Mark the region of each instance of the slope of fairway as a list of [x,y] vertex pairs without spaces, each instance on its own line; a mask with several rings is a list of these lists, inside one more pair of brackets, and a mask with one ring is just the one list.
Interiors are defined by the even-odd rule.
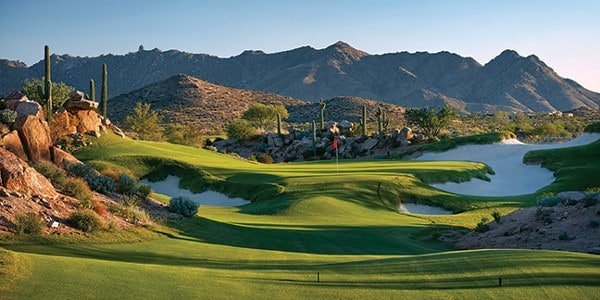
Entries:
[[[186,188],[198,191],[209,188],[235,196],[261,195],[251,204],[235,207],[201,206],[198,216],[151,230],[163,237],[143,242],[107,244],[79,243],[32,243],[6,242],[0,250],[0,294],[2,299],[142,298],[147,299],[174,298],[357,298],[406,298],[411,297],[437,299],[458,298],[589,298],[600,293],[600,257],[592,255],[553,251],[509,250],[453,251],[453,245],[436,239],[446,231],[475,226],[482,215],[488,216],[492,210],[507,212],[532,202],[534,195],[504,198],[459,196],[432,188],[427,183],[447,180],[464,181],[475,177],[484,179],[490,170],[484,164],[467,162],[422,162],[389,160],[369,161],[340,161],[340,173],[335,173],[335,163],[328,161],[267,165],[252,163],[214,152],[163,143],[143,142],[106,135],[94,142],[95,146],[77,153],[78,157],[99,167],[126,169],[140,177],[163,178],[169,175],[179,176]],[[417,216],[398,213],[396,209],[399,200],[420,202],[444,207],[458,214],[442,216]],[[498,277],[503,277],[504,287],[498,288]],[[321,282],[316,282],[318,272]]]

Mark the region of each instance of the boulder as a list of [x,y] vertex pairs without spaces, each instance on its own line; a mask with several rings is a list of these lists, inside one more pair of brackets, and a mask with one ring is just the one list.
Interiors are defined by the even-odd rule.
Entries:
[[575,201],[577,202],[582,201],[586,198],[586,194],[584,192],[576,191],[564,191],[566,192],[561,192],[557,194],[557,198],[562,201]]
[[27,160],[27,156],[24,149],[20,139],[17,131],[15,130],[14,130],[9,133],[4,135],[0,138],[0,146],[2,146],[22,159]]
[[98,135],[102,129],[102,122],[100,117],[95,111],[91,110],[80,110],[73,113],[73,123],[76,123],[77,132],[82,133]]
[[407,127],[404,127],[398,132],[397,141],[401,142],[405,142],[411,140],[414,136],[414,135],[411,128]]
[[17,118],[24,117],[31,115],[36,116],[41,116],[43,113],[42,107],[36,102],[34,101],[24,101],[19,103],[15,110],[17,114]]
[[72,119],[69,113],[66,110],[62,109],[58,112],[53,115],[52,123],[50,127],[51,135],[54,141],[61,137],[66,136],[77,133],[77,124],[73,124]]
[[339,124],[339,127],[344,128],[351,128],[355,125],[353,123],[346,120],[342,120]]
[[27,162],[19,158],[11,152],[5,149],[0,147],[0,184],[8,190],[17,194],[22,194],[30,196],[37,196],[47,198],[56,198],[58,194],[49,180],[40,174],[34,169],[27,164]]
[[370,150],[376,146],[378,142],[378,139],[374,138],[369,138],[362,144],[361,149],[364,150]]
[[11,130],[9,126],[10,125],[0,123],[0,136],[2,136],[6,134],[11,132]]
[[279,137],[276,137],[273,139],[273,143],[275,147],[282,147],[283,145],[283,139]]
[[71,154],[57,147],[52,147],[53,161],[56,164],[61,166],[66,167],[69,165],[77,164],[81,164],[83,163]]
[[16,110],[17,106],[23,102],[29,101],[29,100],[26,95],[24,95],[21,91],[15,90],[8,96],[4,102],[6,108],[12,110]]
[[71,100],[67,100],[64,104],[63,107],[69,111],[74,112],[72,111],[83,110],[96,110],[98,107],[98,102],[96,102],[89,100],[81,100],[75,101]]
[[40,116],[29,115],[18,119],[17,120],[14,126],[18,133],[25,152],[30,160],[36,162],[43,160],[51,160],[51,155],[50,150],[52,143],[50,132],[47,122],[43,120]]

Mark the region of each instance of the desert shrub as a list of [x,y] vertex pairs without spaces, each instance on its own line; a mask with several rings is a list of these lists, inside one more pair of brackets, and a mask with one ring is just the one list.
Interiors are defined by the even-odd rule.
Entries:
[[274,161],[271,155],[270,155],[266,153],[260,153],[256,158],[257,161],[264,164],[272,164]]
[[89,174],[85,178],[91,188],[96,191],[101,193],[106,194],[116,191],[116,182],[112,178],[99,174]]
[[540,196],[537,201],[537,205],[540,206],[545,207],[549,207],[556,206],[561,201],[553,194],[545,194],[541,196]]
[[66,178],[66,172],[55,165],[49,162],[43,162],[43,161],[33,165],[34,168],[41,174],[50,180],[53,184],[57,185],[62,186]]
[[564,241],[569,240],[571,239],[569,235],[565,232],[564,232],[560,234],[558,238],[559,240]]
[[501,214],[497,211],[493,211],[495,212],[491,212],[493,213],[491,214],[493,218],[496,223],[500,223],[501,219]]
[[0,123],[8,124],[16,122],[15,121],[17,116],[16,112],[8,109],[3,109],[5,110],[0,111]]
[[147,212],[143,210],[137,206],[133,205],[118,205],[114,207],[114,213],[124,218],[129,222],[135,224],[140,224],[149,223],[151,219]]
[[72,177],[67,177],[64,181],[62,190],[65,195],[71,196],[79,200],[81,207],[86,208],[93,208],[93,194],[88,185],[83,179]]
[[254,127],[248,121],[243,119],[238,119],[240,120],[235,121],[228,126],[227,130],[227,134],[230,139],[235,139],[241,141],[246,141],[251,139],[258,134],[258,130]]
[[172,198],[169,204],[169,211],[188,217],[194,216],[198,210],[198,205],[191,199],[187,197],[180,196],[178,197]]
[[122,172],[114,168],[105,168],[101,170],[99,170],[100,174],[110,178],[116,181],[120,180],[119,179],[119,177]]
[[41,218],[36,214],[32,212],[16,216],[15,225],[16,225],[17,233],[22,234],[37,234],[41,233],[43,225]]
[[[45,95],[40,94],[40,91],[43,91],[45,84],[43,78],[33,78],[23,82],[22,90],[29,99],[37,101],[41,105],[45,105]],[[62,106],[63,102],[68,99],[70,95],[75,89],[75,88],[63,82],[53,82],[52,87],[52,98],[54,102],[54,107]]]
[[253,154],[249,155],[251,156],[248,156],[247,160],[249,161],[253,161],[255,162],[257,161],[257,157]]
[[593,220],[591,220],[587,226],[591,228],[596,228],[600,227],[600,222]]
[[152,192],[152,188],[148,185],[144,184],[139,184],[137,188],[137,191],[139,195],[142,199],[147,199]]
[[94,175],[97,173],[95,169],[91,166],[88,164],[71,164],[67,166],[67,170],[72,174],[78,177],[84,178],[89,175]]
[[487,232],[489,229],[489,223],[488,225],[489,219],[485,217],[483,217],[479,223],[478,222],[475,228],[475,231],[480,233]]
[[98,230],[102,227],[102,223],[99,217],[96,212],[90,209],[82,209],[84,210],[79,210],[73,213],[69,218],[69,223],[72,227],[80,230],[86,232],[92,232]]
[[139,206],[141,203],[142,199],[136,195],[132,195],[128,196],[129,195],[124,195],[122,199],[123,204],[127,206]]
[[124,195],[131,196],[136,194],[138,189],[138,184],[136,180],[130,176],[124,173],[119,174],[118,182],[119,192],[123,194]]
[[197,127],[193,125],[175,124],[169,124],[165,126],[165,130],[164,132],[166,139],[169,143],[185,145],[196,147],[202,147],[203,143],[204,143],[202,135],[202,129]]
[[242,119],[247,120],[253,127],[258,129],[261,131],[270,131],[274,129],[276,123],[278,113],[282,119],[288,118],[288,112],[284,105],[271,105],[256,103],[251,105],[247,111],[243,113]]

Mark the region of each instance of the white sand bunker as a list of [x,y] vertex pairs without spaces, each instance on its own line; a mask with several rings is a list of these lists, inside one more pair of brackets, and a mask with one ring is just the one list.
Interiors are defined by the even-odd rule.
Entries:
[[483,162],[494,170],[495,175],[489,175],[490,182],[485,181],[475,178],[467,182],[459,183],[450,182],[431,185],[439,189],[459,194],[479,196],[509,196],[533,193],[539,189],[552,183],[555,178],[552,171],[537,165],[527,165],[523,163],[523,157],[529,151],[561,148],[577,146],[588,144],[600,139],[600,134],[585,133],[579,137],[568,142],[553,144],[525,144],[515,139],[510,139],[497,143],[485,145],[464,145],[448,151],[439,153],[427,152],[415,160],[426,160],[441,161],[450,160]]
[[454,212],[443,209],[443,208],[425,205],[409,203],[399,203],[397,210],[401,212],[412,214],[429,215],[450,215]]
[[170,175],[163,181],[152,182],[146,179],[139,180],[142,183],[151,186],[155,192],[172,197],[183,196],[188,197],[193,200],[198,204],[202,205],[221,206],[238,206],[248,204],[251,202],[241,198],[231,198],[224,194],[209,190],[202,193],[193,193],[187,189],[183,189],[179,187],[180,178],[175,176]]

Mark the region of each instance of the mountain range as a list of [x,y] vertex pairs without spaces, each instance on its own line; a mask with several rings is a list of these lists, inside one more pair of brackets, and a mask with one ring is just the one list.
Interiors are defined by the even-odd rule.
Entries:
[[[511,50],[506,50],[483,66],[472,58],[446,52],[432,53],[422,52],[410,53],[406,52],[372,55],[354,48],[342,41],[321,50],[307,46],[287,51],[269,54],[259,51],[245,51],[237,56],[224,58],[203,54],[193,54],[176,50],[162,51],[157,49],[145,50],[141,45],[138,51],[122,55],[107,54],[96,57],[76,57],[68,55],[51,55],[53,81],[63,81],[82,90],[87,90],[89,79],[100,82],[101,63],[107,63],[109,70],[109,94],[113,97],[136,90],[179,74],[188,74],[205,81],[233,88],[267,92],[314,102],[320,99],[328,99],[340,96],[353,96],[372,99],[408,107],[425,107],[449,104],[471,112],[504,110],[513,111],[562,111],[583,107],[595,109],[600,108],[600,94],[586,89],[574,81],[561,77],[535,55],[524,57]],[[29,67],[20,61],[0,60],[0,94],[8,94],[11,90],[19,88],[24,79],[43,76],[43,61]]]

